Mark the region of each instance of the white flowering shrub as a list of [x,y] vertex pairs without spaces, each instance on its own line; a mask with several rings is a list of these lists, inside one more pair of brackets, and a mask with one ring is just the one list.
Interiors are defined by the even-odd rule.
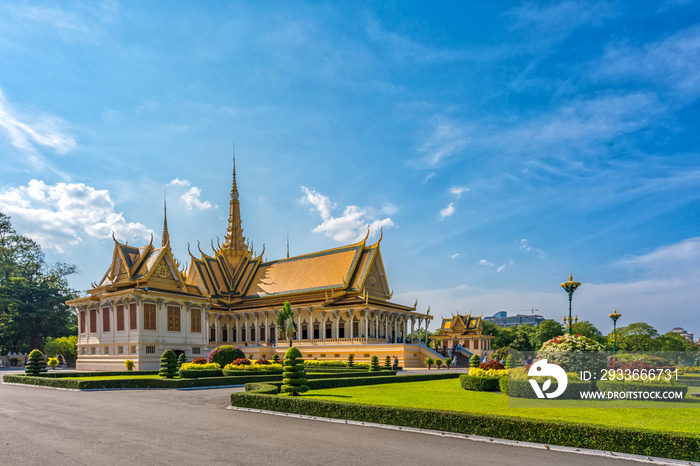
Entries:
[[545,359],[550,363],[556,364],[563,368],[566,372],[571,372],[578,373],[582,371],[589,371],[596,374],[607,367],[607,360],[601,344],[590,338],[580,335],[572,335],[566,334],[554,338],[544,343],[537,353],[537,359]]

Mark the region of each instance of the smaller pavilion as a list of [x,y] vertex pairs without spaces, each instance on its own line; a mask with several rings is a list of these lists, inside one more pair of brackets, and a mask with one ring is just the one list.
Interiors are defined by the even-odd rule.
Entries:
[[482,316],[472,316],[471,313],[467,315],[453,315],[452,318],[443,318],[439,331],[429,337],[433,341],[440,339],[443,350],[453,349],[458,345],[470,353],[477,354],[482,358],[486,351],[491,350],[491,341],[495,338],[491,335],[483,335],[483,329]]

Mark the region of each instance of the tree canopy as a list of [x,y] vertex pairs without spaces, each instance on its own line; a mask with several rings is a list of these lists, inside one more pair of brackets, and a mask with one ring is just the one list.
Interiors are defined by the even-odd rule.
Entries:
[[9,217],[0,212],[0,352],[27,352],[32,349],[43,349],[44,339],[66,337],[77,334],[77,317],[65,304],[66,300],[71,299],[75,294],[68,284],[67,277],[76,271],[75,266],[59,263],[48,265],[40,246],[32,240],[17,233],[13,228]]

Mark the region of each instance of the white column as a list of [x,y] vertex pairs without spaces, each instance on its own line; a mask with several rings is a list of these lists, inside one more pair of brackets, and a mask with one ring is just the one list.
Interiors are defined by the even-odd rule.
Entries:
[[425,339],[426,346],[428,343],[428,328],[429,320],[426,317]]
[[365,308],[364,315],[364,333],[366,341],[368,341],[367,339],[369,338],[368,327],[368,312],[370,312],[366,309]]
[[219,314],[216,314],[214,318],[215,328],[215,338],[214,342],[215,346],[218,346],[217,342],[219,341],[220,337],[220,318]]
[[411,343],[415,342],[414,341],[414,330],[415,318],[413,317],[411,317]]
[[325,343],[326,337],[326,311],[321,311],[322,321],[321,338]]
[[248,324],[248,313],[244,314],[244,324],[245,334],[244,343],[247,345],[249,341],[249,337],[250,331]]
[[270,330],[268,316],[269,312],[265,311],[265,328],[266,332],[265,337],[265,341],[267,341],[271,340]]
[[297,315],[297,341],[301,342],[301,335],[302,331],[301,326],[301,309],[297,307],[296,311]]
[[389,335],[389,315],[387,312],[385,315],[385,337],[388,341]]
[[350,332],[349,336],[352,342],[354,338],[354,330],[353,332],[354,326],[354,313],[351,313],[351,311],[349,311],[350,316],[349,319],[349,328]]
[[277,345],[280,338],[280,330],[276,322],[277,315],[279,311],[274,311],[275,319],[275,345]]
[[396,344],[398,340],[399,335],[398,326],[399,316],[397,313],[394,317],[394,332],[393,343]]
[[255,321],[255,340],[256,346],[258,346],[260,339],[260,332],[258,320],[258,313],[256,312],[254,313]]
[[374,338],[377,339],[379,338],[378,329],[379,331],[379,311],[376,311],[375,314],[374,321],[375,327]]

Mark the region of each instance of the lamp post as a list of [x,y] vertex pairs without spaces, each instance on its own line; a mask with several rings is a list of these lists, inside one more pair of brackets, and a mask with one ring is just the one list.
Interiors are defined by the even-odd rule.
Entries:
[[[570,272],[569,281],[565,282],[560,285],[568,294],[569,300],[569,313],[568,318],[564,316],[564,320],[567,329],[567,333],[571,335],[572,333],[572,323],[575,321],[572,318],[571,304],[572,302],[572,296],[575,291],[582,283],[572,281],[572,275]],[[576,322],[578,320],[576,316]]]
[[616,341],[617,337],[616,332],[616,323],[619,318],[622,314],[617,313],[616,308],[613,313],[609,315],[613,322],[613,331],[612,335],[613,347],[613,356],[615,355],[616,351]]

